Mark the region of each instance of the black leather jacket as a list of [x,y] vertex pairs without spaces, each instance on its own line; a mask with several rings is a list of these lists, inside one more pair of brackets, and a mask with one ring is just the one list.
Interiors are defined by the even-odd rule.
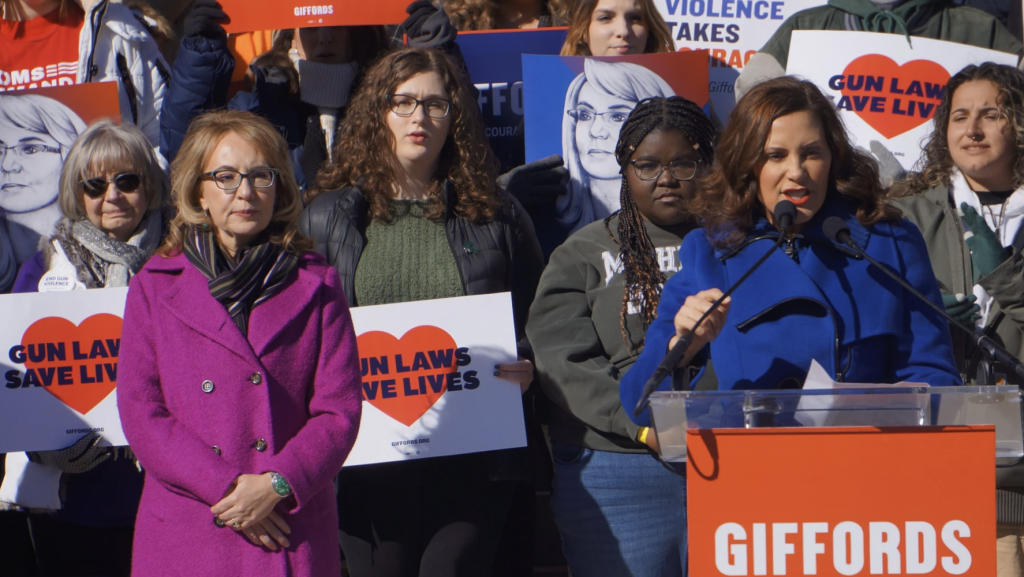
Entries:
[[[445,187],[446,202],[445,229],[467,296],[511,291],[517,335],[520,345],[520,354],[529,358],[525,337],[525,323],[544,265],[543,257],[530,218],[519,202],[509,195],[499,190],[500,206],[495,216],[490,222],[475,224],[454,214],[454,190],[449,181]],[[317,196],[303,211],[299,226],[300,231],[314,240],[314,250],[326,256],[328,263],[338,270],[346,296],[351,306],[358,306],[354,289],[355,272],[366,241],[365,231],[369,222],[368,204],[359,189],[352,185]]]

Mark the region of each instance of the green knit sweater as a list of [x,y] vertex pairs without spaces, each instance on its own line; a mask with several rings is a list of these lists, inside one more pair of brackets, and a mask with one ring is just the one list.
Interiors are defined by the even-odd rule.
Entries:
[[464,296],[465,292],[458,269],[447,238],[443,222],[437,222],[425,217],[423,211],[427,201],[393,201],[391,205],[392,222],[386,224],[373,219],[365,232],[367,240],[356,270],[354,282],[356,305],[363,306]]

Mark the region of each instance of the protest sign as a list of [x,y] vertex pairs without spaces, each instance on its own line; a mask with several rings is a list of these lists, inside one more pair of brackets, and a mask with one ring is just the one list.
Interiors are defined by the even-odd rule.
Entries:
[[572,57],[523,55],[526,152],[527,162],[561,153],[571,177],[568,194],[561,196],[556,207],[556,220],[565,228],[573,230],[610,214],[619,208],[621,176],[614,152],[621,128],[629,114],[639,101],[651,97],[682,96],[708,109],[708,71],[706,50],[613,57]]
[[516,132],[521,126],[523,119],[523,95],[522,54],[558,55],[565,39],[566,28],[548,28],[533,30],[510,30],[479,32],[460,32],[456,40],[461,50],[468,70],[479,92],[478,100],[486,127],[487,137],[504,173],[525,163],[525,152],[521,133],[516,137]]
[[0,389],[0,453],[33,450],[63,449],[89,432],[101,432],[104,444],[123,445],[128,444],[121,429],[116,402],[117,373],[122,321],[127,288],[17,294],[0,296],[0,308],[4,313],[4,323],[0,324],[0,371],[5,386]]
[[0,154],[0,227],[6,227],[7,235],[0,234],[0,240],[9,237],[12,247],[0,242],[0,251],[12,251],[19,265],[36,254],[40,237],[48,237],[60,215],[57,200],[61,170],[72,145],[88,124],[99,118],[108,117],[118,122],[120,115],[118,82],[64,85],[4,92],[0,93],[0,145],[7,150]]
[[656,5],[669,27],[678,50],[709,49],[709,91],[717,116],[725,123],[735,104],[734,84],[750,57],[764,46],[783,22],[798,11],[825,4],[824,0],[659,0]]
[[327,26],[384,25],[402,23],[408,15],[405,10],[409,3],[407,0],[383,0],[375,2],[362,2],[358,0],[329,0],[316,5],[296,0],[220,0],[221,7],[228,16],[227,21],[222,23],[225,30],[231,33]]
[[520,388],[517,384],[495,378],[495,364],[517,360],[510,293],[495,294],[352,308],[351,312],[357,336],[362,378],[363,410],[358,438],[344,466],[418,459],[526,446],[526,440]]
[[932,133],[935,110],[942,100],[946,84],[951,76],[967,65],[988,61],[1016,66],[1017,55],[945,41],[914,37],[911,45],[903,35],[860,32],[828,31],[795,31],[792,38],[787,73],[803,77],[815,83],[835,104],[851,137],[857,146],[867,149],[872,139],[886,146],[907,170],[911,170],[922,156],[922,141]]

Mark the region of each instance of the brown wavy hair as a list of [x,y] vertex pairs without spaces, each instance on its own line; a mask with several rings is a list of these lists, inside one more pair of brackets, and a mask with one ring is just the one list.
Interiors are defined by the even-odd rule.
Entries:
[[[501,18],[498,0],[444,0],[443,8],[455,27],[460,31],[491,30],[496,29],[496,24]],[[567,0],[544,0],[542,12],[550,16],[552,26],[565,26],[568,22],[568,5]]]
[[1017,154],[1013,170],[1013,186],[1015,190],[1024,186],[1024,155],[1019,152],[1024,146],[1024,73],[1014,67],[988,62],[977,65],[969,65],[954,75],[946,85],[943,99],[937,108],[934,118],[934,129],[923,146],[924,153],[918,165],[920,172],[911,173],[905,179],[894,184],[890,191],[890,197],[900,197],[913,195],[940,184],[948,186],[952,184],[951,177],[955,167],[948,145],[948,129],[953,97],[957,89],[967,82],[978,81],[988,81],[993,83],[999,91],[997,103],[1001,114],[1007,119],[1014,136]]
[[192,120],[179,152],[171,166],[171,203],[177,211],[170,224],[167,237],[157,253],[163,256],[173,256],[181,252],[185,239],[198,227],[211,225],[210,220],[199,202],[202,184],[201,177],[209,160],[223,137],[229,133],[236,134],[252,145],[264,158],[268,167],[277,169],[274,209],[269,225],[253,243],[269,242],[280,245],[285,251],[296,253],[312,248],[312,242],[298,232],[298,223],[303,206],[285,141],[279,131],[265,119],[252,113],[232,110],[219,110],[200,115]]
[[[589,28],[593,14],[600,0],[577,0],[569,18],[567,37],[560,52],[561,56],[592,56],[589,45]],[[676,48],[669,27],[654,4],[653,0],[639,0],[644,23],[648,31],[648,35],[644,53],[655,53],[674,52]]]
[[388,54],[371,67],[350,102],[343,128],[333,151],[334,163],[320,173],[319,187],[308,195],[309,202],[321,192],[351,185],[358,187],[369,204],[369,215],[381,222],[390,222],[389,210],[394,184],[401,169],[394,151],[394,136],[384,120],[390,110],[387,96],[412,77],[433,71],[440,76],[451,101],[451,121],[450,131],[440,153],[425,215],[439,221],[444,213],[443,185],[446,180],[453,182],[456,199],[454,210],[456,215],[476,223],[493,219],[498,203],[495,186],[499,166],[485,136],[483,120],[473,91],[452,59],[442,52],[432,49],[404,48]]
[[[11,21],[18,21],[22,20],[17,0],[0,0],[0,19]],[[83,9],[73,0],[59,0],[58,13],[58,19],[63,20],[74,12],[83,12]]]
[[844,195],[855,205],[858,221],[866,227],[882,221],[896,221],[902,216],[900,211],[886,203],[876,163],[870,156],[852,146],[845,129],[834,106],[813,83],[786,76],[767,81],[753,88],[741,99],[732,113],[715,151],[716,163],[711,173],[702,180],[700,190],[690,205],[690,210],[702,221],[713,244],[722,247],[734,246],[745,239],[759,218],[765,216],[766,210],[759,198],[758,177],[765,161],[765,148],[774,120],[798,112],[807,111],[813,114],[821,124],[831,155],[828,193]]

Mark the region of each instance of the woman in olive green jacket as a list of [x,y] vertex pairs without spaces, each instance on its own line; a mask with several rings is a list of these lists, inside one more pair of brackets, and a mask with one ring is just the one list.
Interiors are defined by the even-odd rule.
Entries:
[[[987,63],[969,66],[952,77],[947,85],[944,100],[935,112],[935,130],[925,145],[924,169],[895,184],[891,191],[895,203],[922,231],[948,313],[964,323],[975,325],[1020,359],[1024,356],[1024,168],[1024,94],[1024,73],[1012,67]],[[997,470],[998,576],[1024,577],[1024,466]],[[959,368],[967,384],[980,384],[978,366],[983,363],[983,353],[975,347],[961,330],[952,332]],[[995,363],[990,375],[997,383],[1024,385],[1007,367]]]

